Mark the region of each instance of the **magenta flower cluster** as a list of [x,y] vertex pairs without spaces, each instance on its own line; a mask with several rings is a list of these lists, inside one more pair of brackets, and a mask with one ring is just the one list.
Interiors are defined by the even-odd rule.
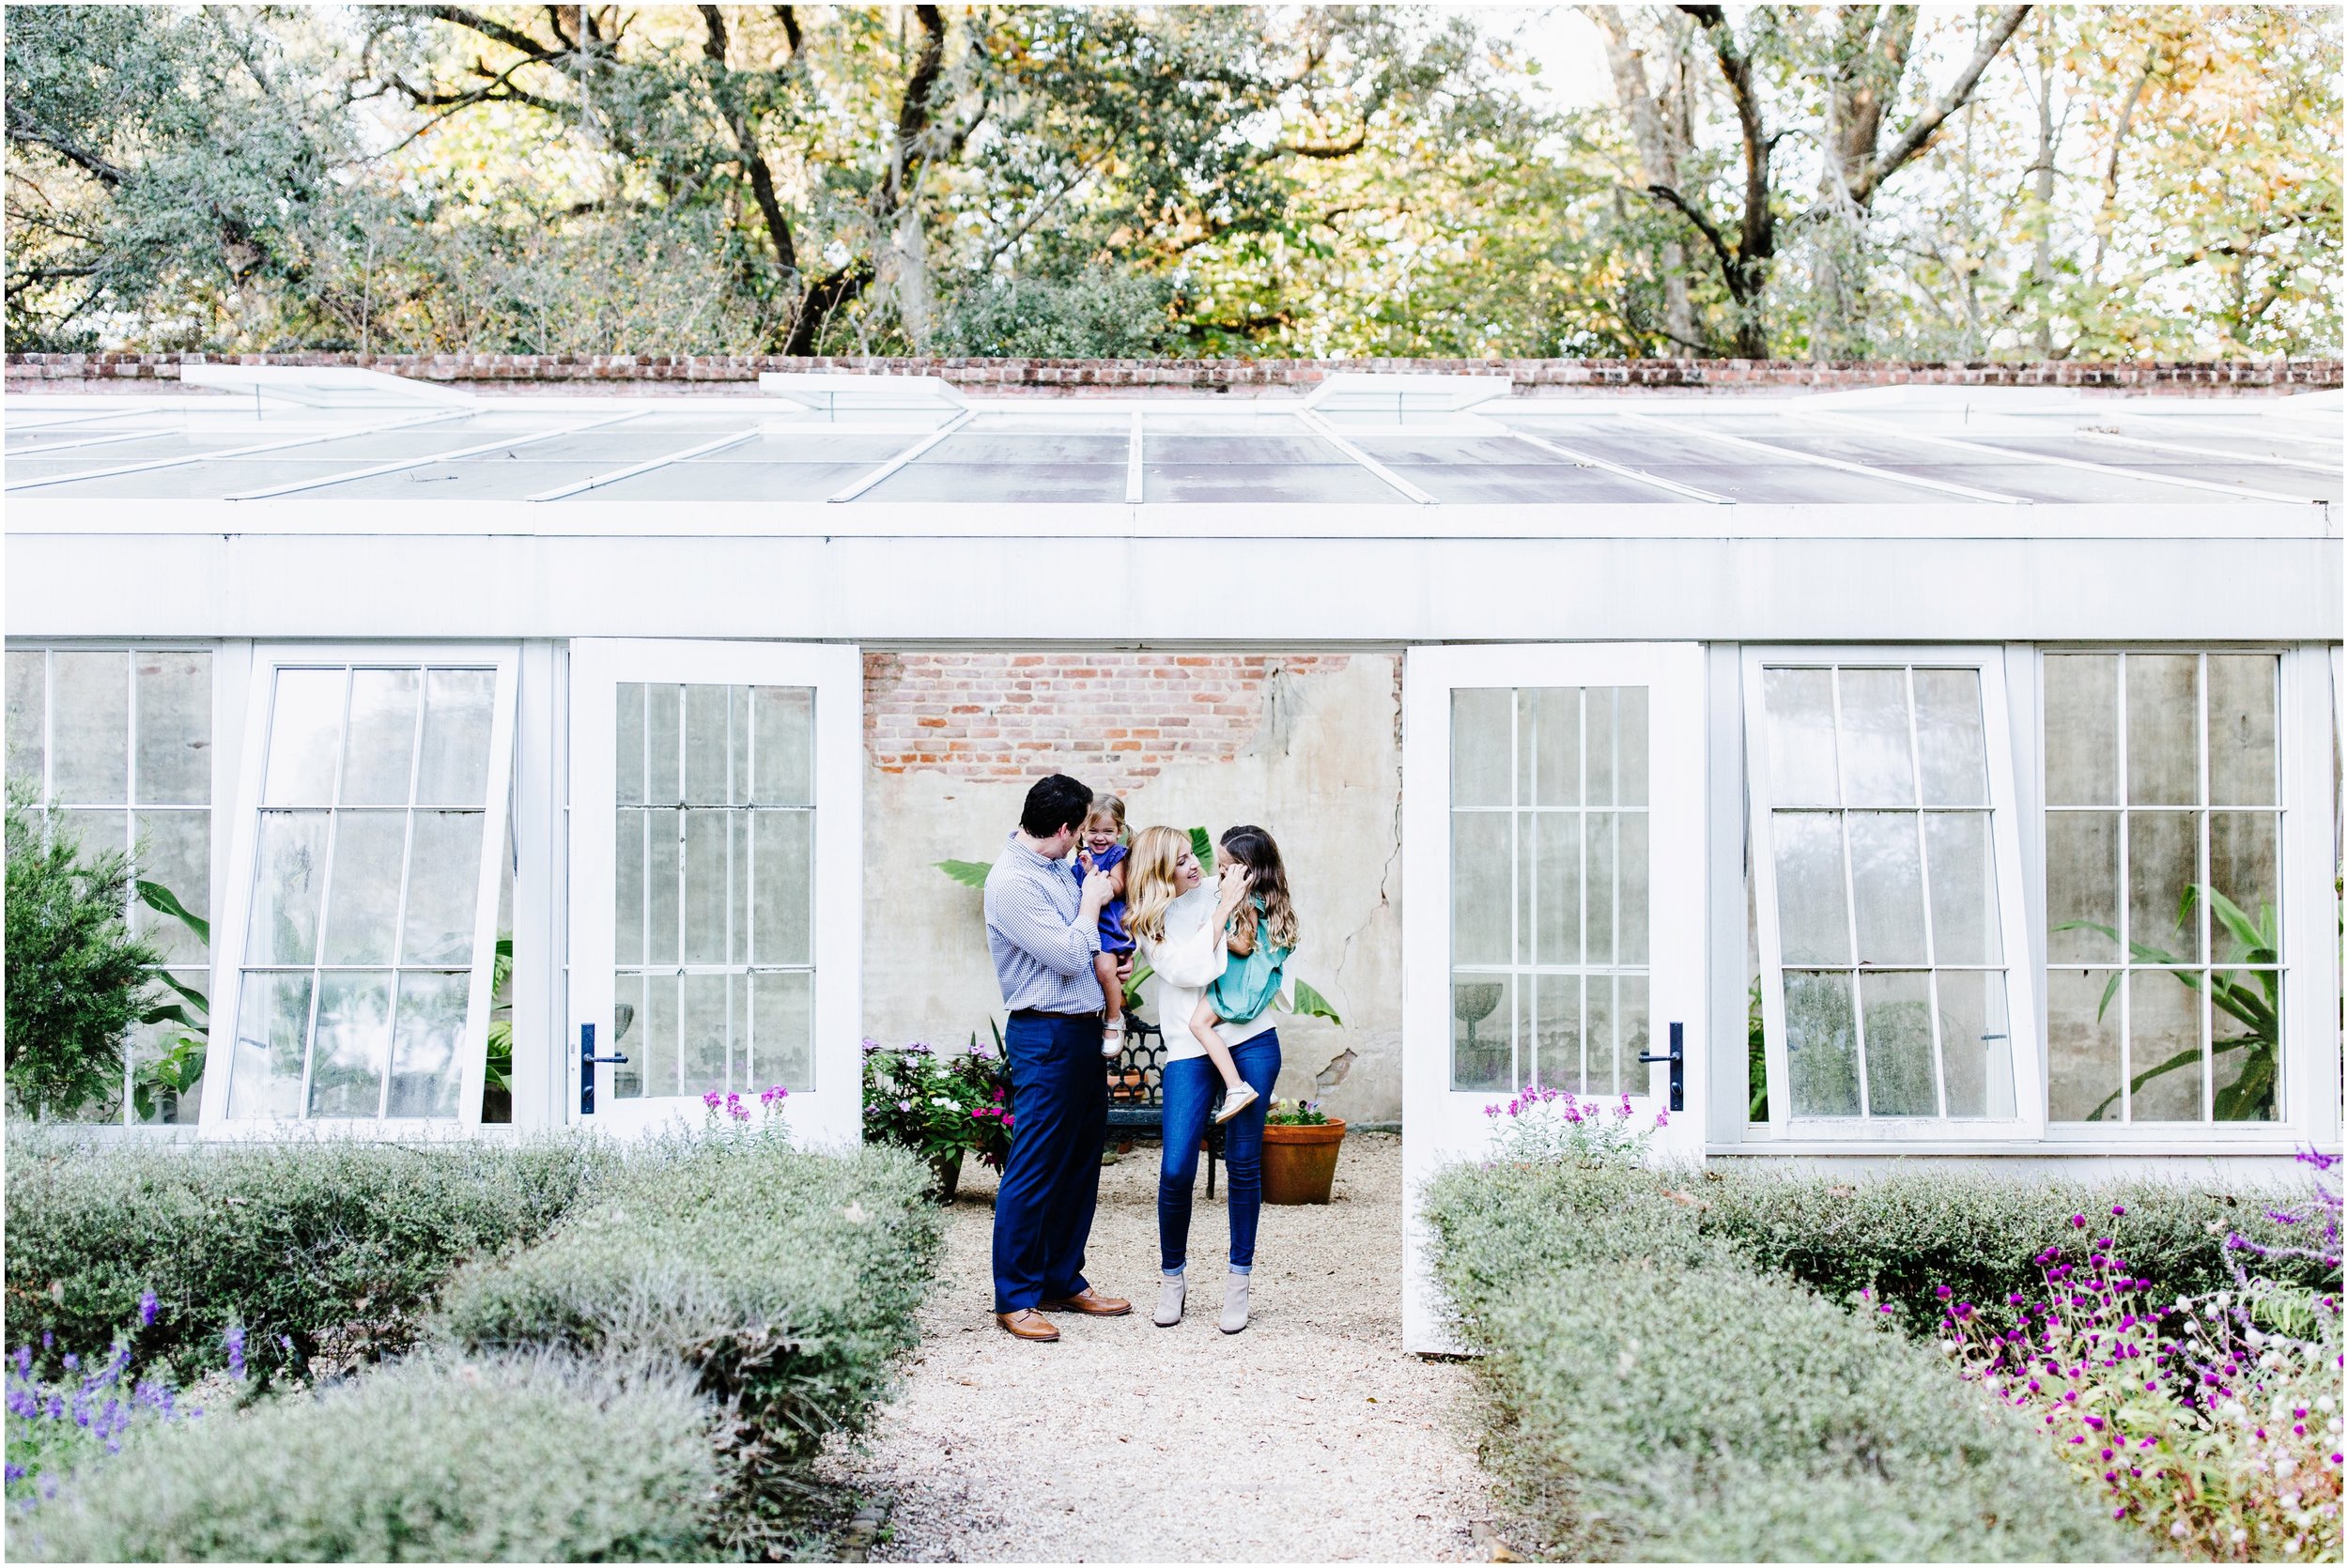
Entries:
[[[720,1115],[735,1124],[749,1123],[753,1117],[739,1092],[721,1094],[711,1090],[702,1097],[709,1120],[715,1124]],[[758,1096],[761,1112],[768,1122],[780,1114],[790,1091],[781,1084],[772,1084]]]

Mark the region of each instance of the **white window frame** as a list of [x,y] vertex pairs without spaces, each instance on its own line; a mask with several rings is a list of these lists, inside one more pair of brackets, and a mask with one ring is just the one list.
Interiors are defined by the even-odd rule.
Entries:
[[[258,1140],[317,1130],[358,1138],[404,1140],[474,1135],[480,1127],[500,890],[505,873],[503,827],[513,772],[519,644],[371,642],[335,645],[256,644],[252,651],[228,857],[216,865],[214,883],[224,893],[213,926],[214,1003],[200,1125],[205,1139]],[[459,1104],[455,1118],[329,1118],[301,1115],[231,1119],[227,1116],[257,853],[262,790],[276,676],[279,669],[343,666],[491,668],[496,673],[466,1022],[459,1063]]]
[[[2335,687],[2338,646],[2213,639],[2118,642],[2042,642],[2031,645],[2033,714],[2029,731],[2034,756],[2022,785],[2037,825],[2031,863],[2035,966],[2043,976],[2046,965],[2044,673],[2047,656],[2078,653],[2262,653],[2278,656],[2277,730],[2279,832],[2278,890],[2282,992],[2278,1091],[2283,1115],[2271,1122],[2047,1122],[2045,1138],[2051,1145],[2137,1154],[2182,1155],[2290,1154],[2309,1145],[2337,1148],[2340,1135],[2339,1000],[2340,984],[2331,878],[2339,853],[2332,796],[2335,748],[2340,745]],[[2047,990],[2039,988],[2041,1053],[2045,1050]]]
[[[1970,1145],[2017,1145],[2042,1141],[2046,1128],[2043,1008],[2023,868],[2016,757],[2007,695],[2005,652],[1998,645],[1786,645],[1744,647],[1741,678],[1746,800],[1762,986],[1769,1121],[1749,1129],[1748,1139],[1849,1147]],[[1764,710],[1764,671],[1770,667],[1973,669],[1980,678],[2001,954],[2007,981],[2006,1007],[2016,1109],[2012,1118],[1794,1116],[1784,1006],[1782,936],[1779,920],[1769,786],[1769,739]]]

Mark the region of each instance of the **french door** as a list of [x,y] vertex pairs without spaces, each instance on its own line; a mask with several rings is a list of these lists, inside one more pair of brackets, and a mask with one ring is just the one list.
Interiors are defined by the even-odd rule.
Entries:
[[1403,694],[1405,1341],[1412,1351],[1453,1351],[1437,1310],[1420,1207],[1424,1184],[1446,1165],[1478,1157],[1494,1136],[1491,1107],[1537,1084],[1614,1104],[1628,1095],[1639,1126],[1672,1112],[1657,1148],[1700,1149],[1705,977],[1703,657],[1697,644],[1414,647],[1406,653]]
[[568,1110],[579,1123],[626,1133],[705,1122],[733,1098],[756,1120],[777,1098],[793,1134],[806,1144],[853,1144],[860,1133],[860,659],[855,648],[804,644],[582,639],[571,643]]

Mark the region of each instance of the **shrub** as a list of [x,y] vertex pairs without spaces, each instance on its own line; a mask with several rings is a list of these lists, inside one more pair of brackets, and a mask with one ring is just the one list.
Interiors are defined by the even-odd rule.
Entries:
[[983,1162],[999,1170],[1007,1160],[1014,1121],[1007,1103],[1002,1056],[979,1043],[974,1035],[968,1049],[941,1053],[924,1042],[888,1049],[871,1039],[864,1041],[862,1118],[866,1141],[908,1148],[935,1164],[976,1152]]
[[11,1523],[11,1555],[54,1560],[440,1561],[678,1560],[708,1557],[708,1530],[724,1471],[708,1440],[709,1411],[680,1377],[649,1369],[575,1364],[553,1357],[468,1362],[428,1356],[384,1368],[354,1383],[136,1437],[117,1458],[68,1470],[54,1493]]
[[168,1380],[134,1376],[132,1351],[118,1343],[102,1360],[68,1353],[63,1359],[62,1376],[54,1385],[39,1376],[31,1345],[21,1346],[8,1357],[6,1372],[7,1444],[6,1484],[11,1498],[54,1485],[54,1471],[100,1453],[118,1453],[127,1437],[145,1426],[169,1424],[202,1412],[181,1404]]
[[796,1151],[769,1133],[746,1132],[669,1142],[636,1155],[605,1192],[533,1248],[462,1270],[446,1290],[441,1323],[452,1339],[472,1348],[558,1346],[600,1353],[668,1355],[695,1368],[702,1391],[735,1409],[765,1458],[792,1465],[806,1460],[831,1428],[859,1429],[918,1335],[914,1318],[943,1241],[938,1211],[923,1197],[924,1167],[901,1151],[865,1150],[841,1157]]
[[1630,1097],[1626,1093],[1611,1110],[1599,1099],[1586,1099],[1549,1085],[1532,1085],[1520,1091],[1504,1104],[1496,1101],[1487,1105],[1484,1114],[1492,1120],[1492,1159],[1502,1163],[1562,1161],[1579,1164],[1610,1162],[1642,1164],[1654,1131],[1667,1126],[1670,1113],[1659,1110],[1650,1124],[1634,1127]]
[[1951,1375],[1937,1352],[1751,1263],[1726,1227],[1710,1222],[1715,1184],[1679,1174],[1557,1162],[1453,1170],[1429,1188],[1427,1213],[1437,1237],[1437,1275],[1469,1341],[1487,1354],[1482,1368],[1499,1428],[1486,1453],[1511,1480],[1537,1528],[1569,1555],[1740,1560],[2120,1558],[2129,1545],[2031,1434]]
[[339,1140],[191,1149],[124,1143],[89,1145],[58,1133],[15,1133],[7,1168],[6,1298],[11,1335],[20,1343],[53,1336],[39,1361],[54,1371],[66,1352],[90,1353],[110,1344],[153,1291],[158,1309],[129,1341],[143,1361],[168,1360],[184,1381],[224,1363],[226,1328],[243,1326],[256,1375],[399,1350],[415,1340],[425,1302],[459,1262],[537,1237],[616,1161],[609,1147],[591,1138],[551,1137],[511,1145],[472,1143],[417,1145]]
[[6,803],[6,1077],[13,1101],[32,1115],[68,1117],[117,1101],[123,1087],[125,1037],[148,1013],[149,968],[162,961],[156,949],[131,933],[127,921],[130,863],[120,852],[85,853],[61,818],[41,812],[19,788],[11,787]]

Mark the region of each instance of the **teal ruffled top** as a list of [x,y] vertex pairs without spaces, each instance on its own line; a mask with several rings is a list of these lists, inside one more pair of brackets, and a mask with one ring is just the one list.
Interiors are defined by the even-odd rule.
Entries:
[[1268,924],[1260,916],[1264,901],[1259,897],[1250,900],[1259,916],[1254,948],[1246,955],[1228,953],[1222,973],[1208,992],[1217,1018],[1235,1022],[1251,1022],[1269,1007],[1284,983],[1284,963],[1292,949],[1272,945]]

